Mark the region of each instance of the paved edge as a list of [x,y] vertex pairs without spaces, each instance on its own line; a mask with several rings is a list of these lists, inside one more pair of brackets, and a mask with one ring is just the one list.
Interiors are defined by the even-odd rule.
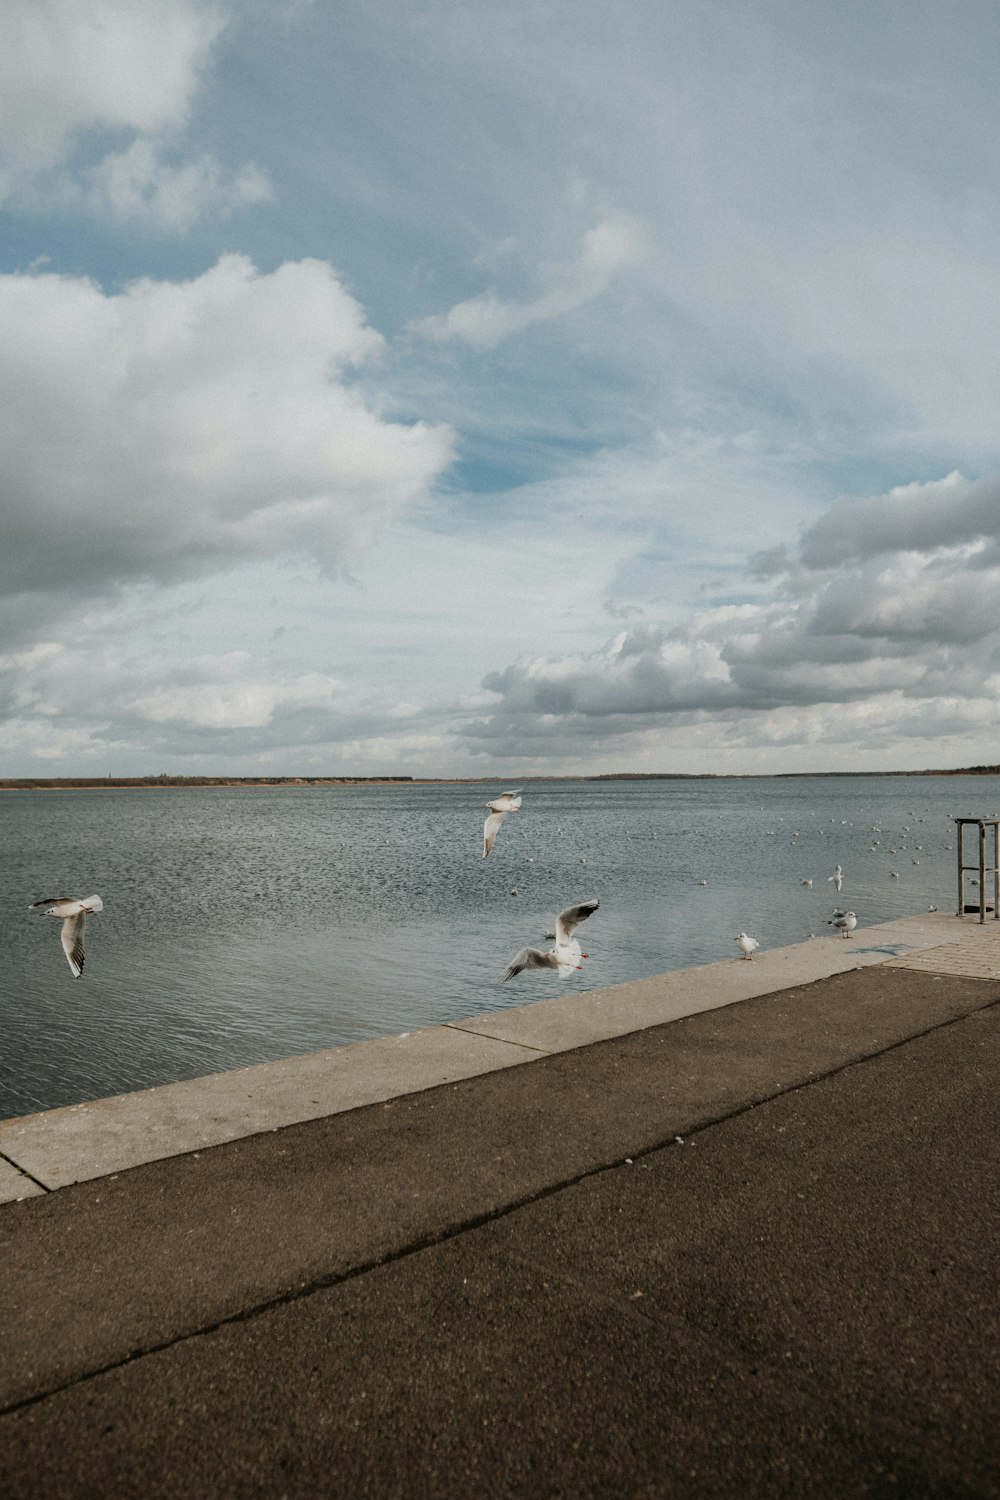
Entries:
[[[912,1045],[943,1031],[989,1028],[995,1038],[1000,1020],[1000,985],[994,980],[926,974],[873,965],[538,1060],[535,1067],[507,1069],[388,1102],[142,1165],[131,1171],[10,1206],[0,1215],[0,1241],[10,1295],[0,1299],[0,1408],[4,1413],[231,1323],[244,1322],[429,1250],[593,1177],[665,1151],[676,1155],[676,1142],[794,1094],[807,1114],[819,1100],[811,1085],[910,1053]],[[964,1083],[992,1102],[991,1072],[976,1063],[976,1038]],[[967,1141],[957,1155],[967,1175],[977,1163]],[[942,1079],[938,1085],[953,1099],[960,1080]]]
[[767,952],[755,961],[730,960],[481,1015],[438,1026],[175,1083],[0,1122],[0,1205],[138,1166],[478,1076],[874,964],[915,964],[925,970],[935,968],[935,950],[940,950],[942,972],[1000,978],[1000,930],[963,923],[953,915],[930,913],[856,930],[854,940],[826,937]]

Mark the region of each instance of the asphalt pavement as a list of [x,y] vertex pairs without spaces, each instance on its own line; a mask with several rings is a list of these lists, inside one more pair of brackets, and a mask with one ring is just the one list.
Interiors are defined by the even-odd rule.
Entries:
[[0,1494],[7,1500],[91,1497],[421,1497],[1000,1496],[1000,1341],[998,1337],[1000,980],[936,972],[928,966],[862,968],[488,1074],[148,1164],[0,1207]]

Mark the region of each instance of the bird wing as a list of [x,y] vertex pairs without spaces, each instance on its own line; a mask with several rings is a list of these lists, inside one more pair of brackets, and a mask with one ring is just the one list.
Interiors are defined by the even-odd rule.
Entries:
[[84,963],[84,953],[83,938],[85,919],[83,912],[65,918],[62,925],[61,943],[75,977],[80,977]]
[[76,898],[60,897],[56,898],[45,898],[30,904],[28,909],[37,911],[41,914],[48,914],[57,913],[60,907],[71,908],[76,905]]
[[554,966],[552,955],[533,948],[526,947],[519,952],[508,967],[503,976],[503,982],[528,969],[547,968]]
[[571,933],[579,923],[591,916],[593,912],[597,910],[600,904],[598,900],[591,900],[569,908],[558,914],[556,925],[556,937],[557,945],[563,945],[569,942]]
[[495,811],[485,820],[483,832],[484,845],[483,850],[483,859],[488,856],[493,846],[500,827],[506,814],[502,811]]

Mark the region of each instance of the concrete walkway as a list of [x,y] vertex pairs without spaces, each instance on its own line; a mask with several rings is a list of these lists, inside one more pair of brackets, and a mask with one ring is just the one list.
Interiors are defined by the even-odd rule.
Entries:
[[[785,962],[719,965],[662,980],[694,1009],[569,1047],[553,1015],[481,1017],[468,1032],[533,1055],[528,1066],[508,1064],[191,1150],[150,1129],[159,1157],[101,1174],[98,1152],[128,1131],[63,1132],[67,1110],[2,1127],[7,1168],[32,1194],[0,1207],[0,1491],[6,1499],[99,1496],[442,1496],[999,1495],[1000,1365],[996,1290],[1000,1255],[997,1085],[1000,1045],[1000,927],[929,918],[820,942],[828,956],[823,976],[811,943]],[[587,997],[586,1027],[620,1019],[607,990]],[[650,1016],[666,992],[648,980],[632,998]],[[141,1095],[106,1118],[139,1120]],[[322,1070],[316,1060],[298,1059],[311,1088]],[[716,998],[738,980],[756,993]]]
[[860,930],[849,940],[831,936],[765,952],[751,961],[730,960],[477,1016],[449,1024],[89,1102],[0,1122],[0,1203],[108,1175],[138,1165],[507,1068],[771,992],[886,961],[944,963],[947,972],[1000,977],[1000,922],[981,930],[947,915],[931,913]]

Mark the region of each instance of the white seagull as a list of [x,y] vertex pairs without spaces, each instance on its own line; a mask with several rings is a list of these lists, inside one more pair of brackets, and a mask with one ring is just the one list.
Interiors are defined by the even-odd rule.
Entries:
[[491,851],[503,820],[507,813],[519,811],[521,806],[520,788],[505,792],[494,800],[483,805],[491,811],[484,824],[483,835],[483,859],[487,857]]
[[554,949],[547,951],[525,947],[517,954],[503,975],[503,982],[528,969],[557,969],[561,977],[565,977],[575,970],[582,969],[579,959],[589,956],[581,952],[579,941],[572,936],[574,929],[597,910],[600,903],[595,899],[578,904],[561,912],[557,918],[555,933],[545,935],[556,940]]
[[57,898],[47,898],[30,904],[28,908],[42,915],[49,915],[62,920],[61,943],[74,976],[80,978],[85,960],[83,941],[85,915],[103,910],[103,902],[98,894],[80,899],[63,897]]
[[833,918],[828,920],[828,925],[834,925],[841,933],[844,938],[850,938],[857,925],[857,917],[853,911],[841,912],[837,911]]
[[735,940],[741,950],[743,958],[747,960],[752,960],[752,953],[759,948],[759,944],[758,940],[741,931],[738,935]]
[[841,891],[843,882],[843,874],[841,866],[837,863],[834,874],[827,879],[834,884],[838,893]]

